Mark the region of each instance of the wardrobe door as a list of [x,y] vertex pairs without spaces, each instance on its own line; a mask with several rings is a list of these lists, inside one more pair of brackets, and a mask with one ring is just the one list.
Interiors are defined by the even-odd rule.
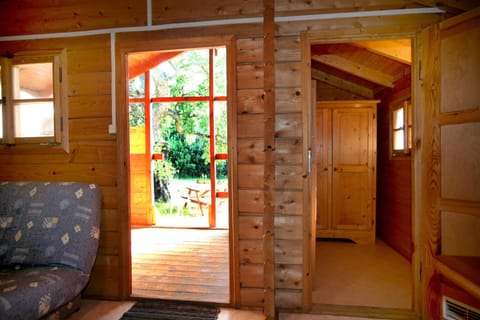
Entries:
[[316,144],[315,142],[317,159],[316,167],[317,177],[317,231],[328,229],[330,225],[331,197],[331,174],[332,170],[331,159],[332,148],[331,121],[331,110],[317,107],[316,114]]
[[372,213],[372,172],[371,168],[372,156],[373,121],[373,111],[368,108],[341,108],[333,110],[333,145],[332,162],[333,168],[332,193],[332,228],[339,230],[371,230],[374,224]]

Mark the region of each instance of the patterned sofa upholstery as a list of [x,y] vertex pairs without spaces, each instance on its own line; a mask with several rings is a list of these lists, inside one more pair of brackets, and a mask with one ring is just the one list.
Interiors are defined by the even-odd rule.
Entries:
[[101,192],[98,185],[81,183],[43,182],[0,182],[0,319],[38,319],[42,318],[59,319],[79,308],[75,305],[79,300],[80,294],[87,284],[96,256],[100,231],[99,227],[101,211]]

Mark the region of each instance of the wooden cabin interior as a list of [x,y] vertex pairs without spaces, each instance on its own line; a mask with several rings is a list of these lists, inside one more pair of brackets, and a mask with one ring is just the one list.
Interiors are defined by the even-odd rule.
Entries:
[[[145,297],[215,303],[233,308],[261,310],[268,320],[283,312],[405,319],[454,319],[456,307],[473,314],[480,309],[480,94],[477,89],[480,78],[480,1],[433,1],[385,0],[381,1],[213,0],[206,3],[185,0],[163,1],[96,0],[59,2],[46,0],[22,1],[0,1],[0,88],[1,94],[0,181],[80,181],[97,183],[102,187],[103,204],[100,246],[91,279],[83,297],[104,300],[127,300]],[[148,131],[137,132],[129,126],[129,80],[190,49],[225,48],[227,89],[222,101],[227,105],[227,152],[211,156],[228,163],[228,178],[221,190],[211,181],[208,210],[194,188],[192,201],[199,222],[159,222],[152,204],[154,185],[150,162],[164,157],[151,151]],[[39,128],[34,113],[21,114],[21,105],[32,101],[52,104],[52,122]],[[18,83],[36,99],[15,96]],[[190,273],[186,278],[169,272],[174,269]],[[146,105],[154,100],[145,94]],[[50,62],[53,72],[44,69]]]

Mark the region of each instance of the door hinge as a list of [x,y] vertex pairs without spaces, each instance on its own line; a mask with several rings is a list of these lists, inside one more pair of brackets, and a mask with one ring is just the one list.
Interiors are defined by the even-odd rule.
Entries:
[[2,105],[6,105],[7,104],[7,100],[6,96],[3,96],[1,100]]
[[64,128],[63,123],[63,117],[60,117],[60,130],[62,133]]
[[62,83],[63,77],[63,68],[61,67],[59,67],[59,82]]

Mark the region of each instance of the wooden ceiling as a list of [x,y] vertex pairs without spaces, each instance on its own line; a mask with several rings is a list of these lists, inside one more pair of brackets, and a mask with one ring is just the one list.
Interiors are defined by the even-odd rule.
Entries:
[[416,0],[412,2],[421,6],[428,7],[434,7],[439,8],[443,10],[448,14],[456,15],[461,13],[475,8],[480,5],[480,0],[439,0],[441,1],[435,0]]
[[312,77],[317,80],[339,89],[362,97],[371,99],[382,90],[386,88],[393,88],[396,82],[411,74],[411,42],[408,38],[403,40],[393,40],[362,42],[356,42],[336,44],[320,44],[312,45],[311,49],[312,67]]

